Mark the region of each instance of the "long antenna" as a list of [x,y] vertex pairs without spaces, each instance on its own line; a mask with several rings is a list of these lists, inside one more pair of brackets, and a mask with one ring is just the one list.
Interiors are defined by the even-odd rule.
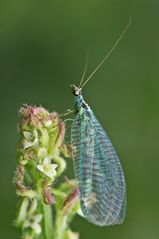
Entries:
[[[130,26],[132,21],[132,17],[131,16],[128,23],[120,35],[116,42],[115,42],[113,46],[105,56],[99,64],[90,75],[86,80],[82,86],[81,86],[81,82],[80,84],[81,88],[83,88],[90,79],[97,71],[104,63],[108,58],[116,47],[127,31]],[[83,78],[82,81],[83,83]]]
[[89,50],[87,49],[86,57],[85,62],[84,68],[81,80],[80,79],[80,83],[78,87],[79,88],[80,88],[82,84],[85,77],[88,65],[88,62]]

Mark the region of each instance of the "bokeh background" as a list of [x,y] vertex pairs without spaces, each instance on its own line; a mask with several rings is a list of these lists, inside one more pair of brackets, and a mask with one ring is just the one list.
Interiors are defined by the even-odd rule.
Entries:
[[[72,225],[73,230],[81,232],[81,239],[89,238],[94,239],[159,239],[159,233],[159,108],[159,1],[155,0],[131,0],[56,0],[48,1],[26,0],[22,1],[16,0],[0,0],[0,7],[0,191],[0,238],[9,239],[21,238],[12,224],[15,216],[16,198],[13,177],[16,166],[15,149],[18,139],[18,135],[16,126],[18,122],[18,110],[22,103],[42,105],[51,111],[63,112],[68,108],[72,109],[74,103],[69,86],[72,82],[78,84],[82,73],[87,48],[89,45],[90,51],[88,73],[91,72],[110,48],[128,22],[129,16],[133,18],[132,25],[105,65],[100,69],[87,85],[83,91],[85,98],[106,130],[113,142],[120,156],[126,177],[128,194],[127,211],[125,222],[121,225],[100,228],[92,225],[77,215]],[[73,176],[72,163],[69,162],[68,175]]]

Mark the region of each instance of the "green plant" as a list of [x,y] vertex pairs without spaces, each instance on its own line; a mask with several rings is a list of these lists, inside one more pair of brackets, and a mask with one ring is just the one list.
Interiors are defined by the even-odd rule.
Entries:
[[79,209],[79,192],[74,180],[69,180],[65,178],[65,181],[60,183],[60,178],[66,167],[66,162],[64,157],[71,157],[71,146],[64,144],[65,130],[65,124],[56,112],[50,113],[42,107],[30,106],[26,105],[20,109],[20,120],[19,127],[20,139],[17,148],[17,165],[15,181],[16,183],[16,190],[18,197],[17,210],[17,214],[15,222],[16,227],[20,230],[23,239],[76,239],[79,237],[78,233],[71,232],[70,223]]

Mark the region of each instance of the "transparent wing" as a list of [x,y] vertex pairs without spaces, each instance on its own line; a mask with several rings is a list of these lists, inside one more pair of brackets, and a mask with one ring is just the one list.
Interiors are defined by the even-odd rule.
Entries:
[[85,217],[92,223],[101,226],[122,223],[124,219],[125,215],[126,201],[126,188],[125,181],[123,173],[119,159],[111,142],[103,129],[91,110],[87,109],[81,108],[76,117],[73,123],[72,128],[72,133],[71,135],[73,148],[74,162],[75,175],[79,186],[80,192],[81,208]]

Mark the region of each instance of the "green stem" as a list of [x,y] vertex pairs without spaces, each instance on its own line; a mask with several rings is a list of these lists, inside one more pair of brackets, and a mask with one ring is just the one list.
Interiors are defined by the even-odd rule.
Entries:
[[54,231],[53,225],[52,210],[50,205],[45,205],[47,204],[42,203],[43,219],[43,228],[42,232],[43,230],[45,237],[45,239],[54,239],[54,235],[53,231]]
[[29,199],[26,197],[24,197],[21,201],[21,205],[20,203],[19,209],[16,220],[16,224],[18,227],[21,226],[21,225],[24,221],[25,219],[26,213],[29,203]]
[[66,220],[66,216],[64,216],[62,211],[58,211],[56,217],[55,232],[55,238],[53,239],[64,239],[64,235],[67,224]]

